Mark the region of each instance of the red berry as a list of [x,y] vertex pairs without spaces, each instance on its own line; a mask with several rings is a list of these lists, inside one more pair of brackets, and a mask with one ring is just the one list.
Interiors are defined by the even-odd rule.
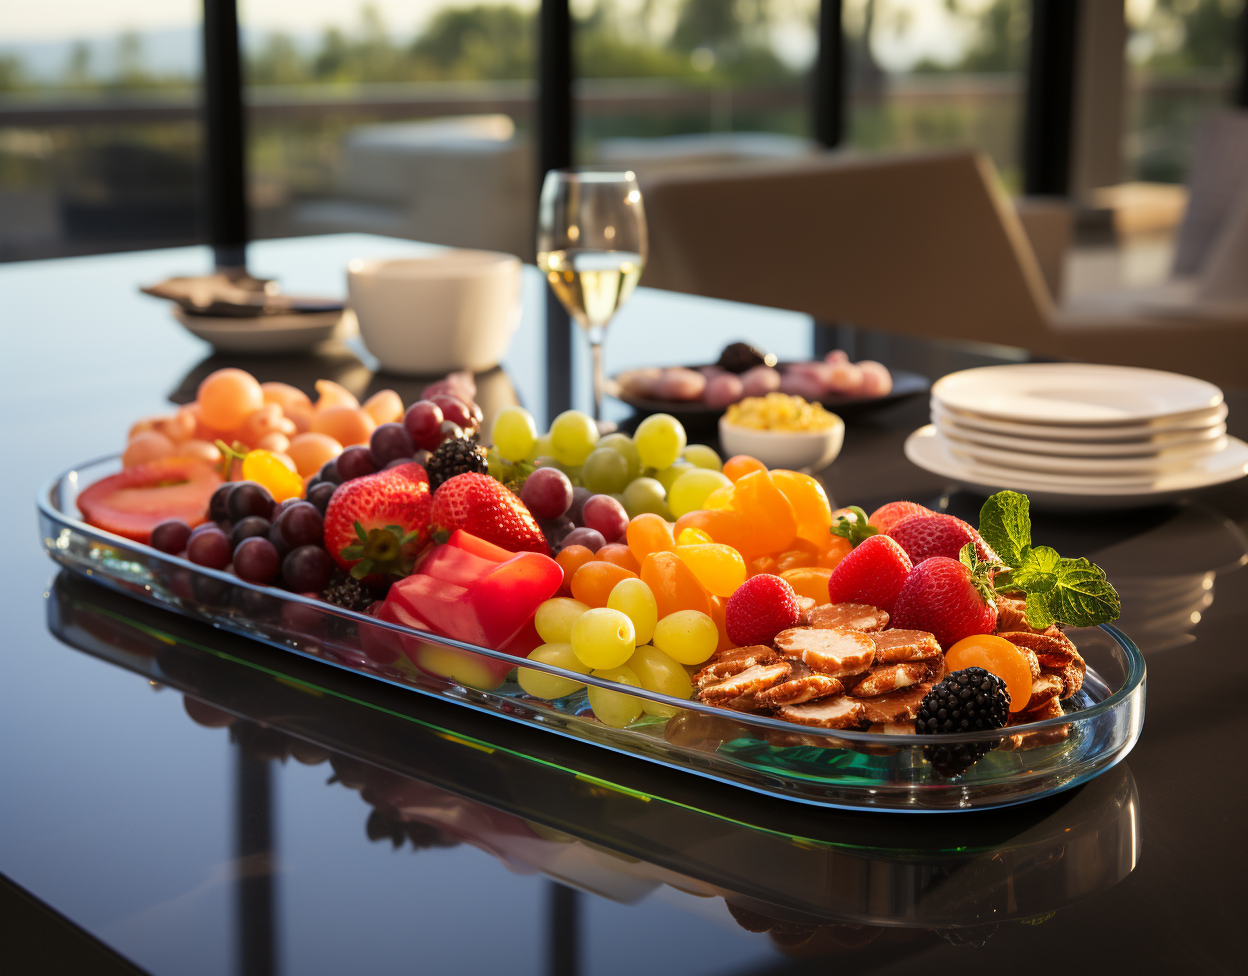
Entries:
[[933,633],[946,650],[965,637],[991,633],[995,630],[997,615],[995,607],[987,602],[970,569],[957,560],[935,555],[923,561],[914,568],[902,589],[892,610],[892,622],[897,628],[923,630]]
[[877,508],[869,517],[868,522],[878,528],[881,533],[887,533],[892,527],[903,519],[920,514],[933,514],[931,510],[914,502],[906,501],[894,501]]
[[430,521],[436,531],[449,534],[458,528],[512,552],[528,551],[549,554],[550,548],[535,519],[523,502],[500,483],[485,473],[465,472],[448,479],[434,493]]
[[787,581],[771,574],[759,574],[745,580],[729,598],[725,608],[725,624],[729,641],[738,646],[769,644],[779,632],[797,625],[800,614],[795,592]]
[[[429,519],[432,502],[425,469],[414,462],[344,482],[330,498],[323,521],[324,546],[341,568],[349,572],[366,557],[370,563],[369,582],[384,582],[390,577],[402,577],[411,572],[411,563],[430,535]],[[361,540],[356,527],[357,522],[369,541]],[[359,547],[367,548],[367,553],[356,552]],[[395,526],[403,538],[395,537]]]
[[832,603],[852,602],[868,604],[891,613],[895,602],[912,568],[912,563],[905,551],[895,540],[883,535],[876,535],[868,538],[846,555],[834,569],[829,579],[829,596]]
[[973,527],[962,520],[947,514],[918,514],[902,519],[887,530],[887,535],[899,543],[915,565],[932,556],[940,556],[957,559],[962,548],[968,543],[974,544],[976,553],[981,562],[998,562],[996,555]]

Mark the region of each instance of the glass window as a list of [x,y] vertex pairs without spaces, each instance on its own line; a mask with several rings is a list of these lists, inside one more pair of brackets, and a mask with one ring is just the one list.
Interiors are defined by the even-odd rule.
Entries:
[[982,150],[993,159],[1007,187],[1015,191],[1021,186],[1020,149],[1030,14],[1029,0],[845,0],[844,26],[849,67],[848,144],[861,149],[908,150],[966,147]]
[[1243,67],[1240,62],[1244,0],[1127,0],[1129,74],[1127,112],[1126,168],[1130,178],[1158,182],[1183,182],[1197,124],[1207,113],[1227,106]]
[[249,175],[254,237],[271,237],[352,231],[377,233],[452,245],[492,248],[532,257],[536,190],[532,141],[534,78],[536,74],[536,1],[459,3],[445,0],[424,4],[393,0],[358,5],[337,0],[245,0],[239,6],[245,53],[246,97],[250,108]]
[[813,151],[808,77],[815,59],[818,0],[573,0],[578,161],[635,168],[643,182],[648,172],[738,159],[800,155]]
[[199,74],[201,6],[196,0],[49,0],[39,3],[0,4],[0,261],[188,243],[199,239],[199,178],[200,131],[197,88]]

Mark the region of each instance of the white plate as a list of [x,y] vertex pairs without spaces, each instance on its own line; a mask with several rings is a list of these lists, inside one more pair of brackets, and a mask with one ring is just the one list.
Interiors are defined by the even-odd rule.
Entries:
[[180,306],[173,306],[174,317],[191,333],[213,345],[215,349],[224,352],[252,354],[281,354],[305,350],[336,336],[344,338],[353,333],[355,328],[354,316],[340,311],[276,315],[248,318],[189,315]]
[[1140,425],[1217,407],[1224,400],[1221,390],[1213,384],[1187,376],[1157,370],[1089,364],[1047,363],[1021,363],[964,370],[944,376],[931,387],[932,399],[949,409],[974,416],[1040,425],[1106,426],[1111,425]]
[[1201,432],[1224,422],[1229,412],[1226,404],[1150,425],[1125,425],[1098,427],[1059,426],[1027,424],[973,416],[959,412],[951,412],[933,400],[931,404],[931,413],[934,420],[950,420],[962,426],[1013,436],[1061,441],[1130,442],[1156,439],[1182,432]]
[[1144,485],[1087,485],[1084,480],[1071,477],[1043,478],[1033,473],[962,461],[949,453],[944,440],[932,424],[914,431],[905,442],[905,456],[917,466],[951,480],[972,492],[987,495],[1006,488],[1026,493],[1036,507],[1055,509],[1106,509],[1140,507],[1162,503],[1196,490],[1236,480],[1248,474],[1248,444],[1232,436],[1222,452],[1207,457],[1181,474],[1164,476]]
[[1225,423],[1195,431],[1182,431],[1159,435],[1145,440],[1129,441],[1061,441],[1027,437],[1018,437],[984,431],[959,424],[948,415],[941,413],[938,419],[934,417],[936,425],[945,436],[978,445],[1012,451],[1068,457],[1183,457],[1212,452],[1210,446],[1228,431]]
[[1160,475],[1183,470],[1199,463],[1203,457],[1217,453],[1227,446],[1227,436],[1200,445],[1197,451],[1163,456],[1099,458],[1089,457],[1063,457],[995,448],[967,442],[950,436],[946,430],[938,425],[937,429],[944,438],[949,451],[956,456],[977,463],[991,464],[1041,473],[1098,476]]

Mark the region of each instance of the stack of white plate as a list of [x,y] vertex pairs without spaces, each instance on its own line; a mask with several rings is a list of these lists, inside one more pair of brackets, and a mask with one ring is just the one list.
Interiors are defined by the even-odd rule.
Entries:
[[1033,501],[1050,507],[1107,508],[1154,504],[1248,475],[1248,444],[1226,434],[1227,409],[1221,390],[1208,382],[1158,370],[1084,364],[1036,363],[979,368],[953,373],[937,381],[931,389],[931,423],[912,434],[905,444],[910,461],[972,490],[988,493],[1005,488],[1027,493]]

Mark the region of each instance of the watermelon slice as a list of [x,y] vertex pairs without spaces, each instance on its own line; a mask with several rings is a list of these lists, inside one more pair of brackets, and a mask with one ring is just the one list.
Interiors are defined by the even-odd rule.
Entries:
[[193,527],[207,520],[209,500],[223,479],[209,462],[190,459],[167,459],[139,465],[95,482],[78,495],[78,507],[89,524],[142,543],[149,543],[152,529],[163,521],[178,518]]

